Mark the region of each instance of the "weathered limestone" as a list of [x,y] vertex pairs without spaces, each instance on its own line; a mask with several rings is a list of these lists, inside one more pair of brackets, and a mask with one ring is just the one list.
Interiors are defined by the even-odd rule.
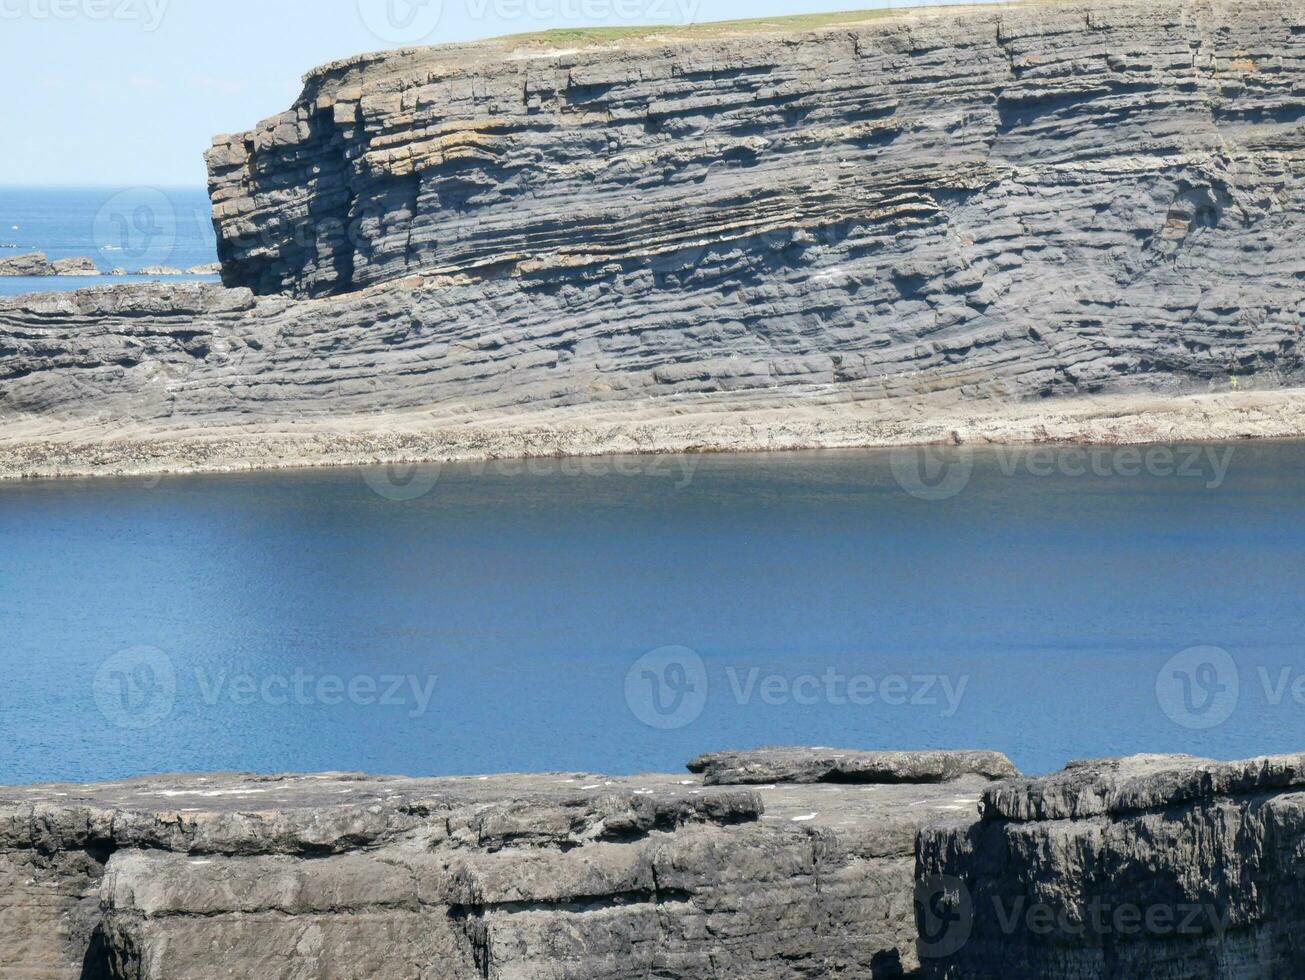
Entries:
[[83,257],[61,259],[50,262],[44,253],[37,252],[0,259],[0,276],[11,277],[49,277],[53,276],[86,277],[100,276],[100,271],[92,259]]
[[703,775],[704,785],[752,785],[780,782],[801,784],[816,783],[878,784],[950,782],[967,775],[978,775],[993,780],[1010,778],[1019,775],[1010,761],[1001,752],[981,751],[858,752],[822,748],[767,748],[754,751],[715,753],[702,756],[690,762],[688,767],[691,772]]
[[1045,780],[1009,781],[984,792],[981,820],[956,816],[922,831],[919,848],[921,954],[925,977],[985,980],[1131,977],[1200,980],[1231,977],[1280,978],[1305,976],[1305,755],[1222,763],[1182,756],[1149,756],[1075,764]]
[[48,786],[0,791],[0,931],[0,975],[145,980],[208,980],[210,976],[489,979],[752,976],[758,978],[895,977],[916,967],[912,900],[915,838],[921,826],[947,813],[974,809],[988,780],[957,759],[954,780],[836,785],[705,786],[700,780],[658,775],[616,778],[578,774],[411,780],[342,775],[163,777],[86,787]]
[[76,257],[57,260],[51,263],[52,274],[56,276],[81,277],[97,277],[101,274],[93,259],[82,257]]
[[0,790],[0,975],[105,980],[198,980],[215,975],[293,977],[576,978],[744,976],[754,978],[892,977],[919,970],[925,978],[1202,980],[1302,976],[1305,863],[1305,755],[1220,763],[1180,755],[1074,763],[1054,777],[992,781],[978,772],[1014,773],[997,753],[892,753],[783,749],[702,757],[717,784],[665,775],[614,778],[581,774],[410,780],[347,775],[158,777],[113,784]]

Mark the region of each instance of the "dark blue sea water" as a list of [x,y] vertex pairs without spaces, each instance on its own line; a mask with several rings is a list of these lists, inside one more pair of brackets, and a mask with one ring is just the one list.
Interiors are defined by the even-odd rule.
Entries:
[[[133,272],[148,266],[168,266],[184,269],[218,260],[208,197],[204,189],[116,188],[0,188],[0,259],[37,251],[45,253],[50,260],[89,256],[105,274],[115,267]],[[141,281],[139,276],[118,278],[0,278],[0,295],[13,295],[34,291],[69,290],[86,286]]]
[[103,778],[166,770],[357,770],[417,775],[553,769],[624,771],[675,769],[701,750],[789,743],[863,747],[993,747],[1035,773],[1076,757],[1173,750],[1231,758],[1305,748],[1305,446],[1287,443],[1116,451],[991,451],[936,460],[875,451],[607,460],[167,478],[0,484],[0,782]]

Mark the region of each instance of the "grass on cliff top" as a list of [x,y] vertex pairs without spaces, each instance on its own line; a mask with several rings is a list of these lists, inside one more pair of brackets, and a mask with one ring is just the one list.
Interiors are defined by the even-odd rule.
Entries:
[[844,25],[851,26],[872,21],[927,11],[942,13],[1002,6],[1022,5],[1028,2],[1056,2],[1051,0],[998,0],[992,3],[912,6],[722,21],[676,26],[671,25],[622,27],[565,28],[508,36],[501,40],[533,44],[582,46],[668,36],[721,37],[774,30],[787,31],[804,31]]

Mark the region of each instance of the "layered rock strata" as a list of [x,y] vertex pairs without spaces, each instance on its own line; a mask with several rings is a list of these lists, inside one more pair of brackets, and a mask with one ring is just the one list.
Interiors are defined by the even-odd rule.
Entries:
[[958,816],[924,830],[919,841],[920,950],[924,977],[984,980],[1132,977],[1201,980],[1230,977],[1281,978],[1305,976],[1305,904],[1305,755],[1222,763],[1182,756],[1144,756],[1075,764],[1053,777],[1010,781],[984,791],[981,820]]
[[758,978],[891,977],[916,969],[912,900],[915,836],[924,824],[949,812],[973,811],[987,782],[965,756],[948,763],[954,780],[850,785],[774,783],[764,787],[712,786],[674,776],[614,778],[579,774],[414,780],[335,775],[296,777],[219,776],[154,778],[88,787],[48,786],[0,791],[0,976],[150,980],[205,980],[216,975],[251,977],[412,978],[586,978],[745,976]]
[[[0,301],[0,468],[32,473],[93,469],[127,442],[165,440],[134,455],[190,463],[211,440],[239,439],[261,466],[286,458],[285,433],[341,423],[346,441],[360,432],[413,434],[415,447],[356,441],[352,459],[699,448],[773,448],[986,438],[1151,438],[1302,433],[1299,395],[1273,402],[1254,426],[1198,409],[1174,430],[1129,397],[1163,404],[1191,394],[1293,391],[1302,382],[1301,330],[1305,312],[1305,7],[1300,0],[1070,0],[836,19],[663,31],[559,48],[546,37],[365,55],[311,72],[296,106],[247,133],[218,139],[208,158],[225,288],[136,287]],[[1116,399],[1092,425],[1058,430],[1053,420],[1091,396]],[[561,416],[576,438],[537,438]],[[1002,425],[1029,403],[1038,406],[1027,426]],[[461,430],[492,422],[499,436]],[[331,451],[307,445],[305,463]]]

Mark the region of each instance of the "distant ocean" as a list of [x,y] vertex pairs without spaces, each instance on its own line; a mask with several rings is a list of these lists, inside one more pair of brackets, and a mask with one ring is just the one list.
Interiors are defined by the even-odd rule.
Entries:
[[[104,274],[117,267],[133,272],[148,266],[167,266],[184,269],[217,261],[215,235],[211,224],[209,199],[204,188],[0,188],[0,260],[36,251],[45,253],[50,260],[77,257],[90,257]],[[141,276],[105,278],[0,277],[0,295],[14,295],[27,292],[76,289],[89,285],[142,281]]]

